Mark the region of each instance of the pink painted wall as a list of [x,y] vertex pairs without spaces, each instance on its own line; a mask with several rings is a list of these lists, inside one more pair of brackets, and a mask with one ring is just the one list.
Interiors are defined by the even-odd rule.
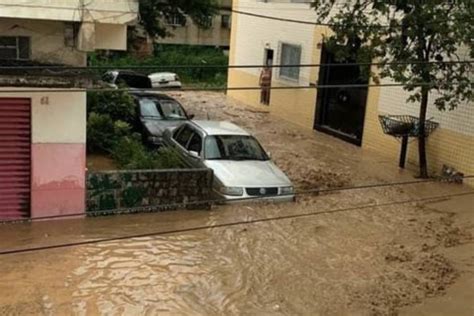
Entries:
[[85,184],[86,162],[86,153],[85,144],[37,143],[39,144],[32,144],[32,181],[31,204],[31,217],[36,217],[56,215],[85,213],[85,201],[86,191]]

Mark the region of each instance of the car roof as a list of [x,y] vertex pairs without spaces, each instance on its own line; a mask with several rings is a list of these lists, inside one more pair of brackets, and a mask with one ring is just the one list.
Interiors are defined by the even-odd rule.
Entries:
[[248,132],[236,125],[232,123],[225,121],[217,121],[197,120],[193,120],[192,123],[200,129],[204,131],[208,135],[234,135],[251,136]]
[[176,75],[176,73],[170,72],[157,72],[149,74],[149,76],[165,75]]
[[131,92],[129,93],[138,98],[155,98],[161,100],[171,100],[176,101],[175,99],[165,94],[160,93],[156,93],[143,91],[129,91]]
[[114,69],[116,70],[110,70],[105,73],[111,73],[123,75],[130,75],[143,77],[147,77],[147,75],[144,75],[144,74],[129,70],[120,70]]

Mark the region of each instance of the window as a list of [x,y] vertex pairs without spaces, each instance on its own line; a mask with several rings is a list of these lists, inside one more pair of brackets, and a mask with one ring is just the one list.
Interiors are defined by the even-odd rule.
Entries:
[[140,89],[148,89],[152,88],[151,80],[147,76],[143,75],[136,74],[130,73],[119,73],[116,79],[116,84],[120,85],[124,85],[128,87]]
[[0,36],[0,59],[17,60],[30,60],[30,38],[21,36]]
[[185,125],[183,125],[175,129],[172,133],[173,136],[171,137],[175,140],[177,140],[177,138],[181,131],[184,129]]
[[212,27],[213,23],[213,16],[206,16],[199,19],[199,24],[201,28],[208,29]]
[[250,136],[232,135],[220,135],[218,136],[207,136],[205,142],[205,158],[208,160],[259,160],[263,161],[270,159],[256,139]]
[[166,20],[166,24],[172,26],[185,26],[186,24],[186,17],[181,14],[175,13],[177,14],[172,14],[172,15],[167,17]]
[[[293,45],[285,43],[281,43],[281,50],[280,63],[282,66],[287,65],[296,65],[300,64],[301,58],[301,46]],[[298,67],[280,67],[280,77],[282,77],[293,80],[299,80],[300,68]]]
[[187,148],[187,145],[190,139],[194,132],[193,131],[188,125],[185,125],[182,129],[178,134],[174,136],[175,139],[183,148]]
[[158,110],[157,106],[156,105],[156,101],[148,98],[139,99],[140,111],[141,116],[147,118],[162,119],[162,116]]
[[183,120],[187,119],[186,115],[180,104],[172,100],[162,100],[160,101],[159,102],[161,111],[166,119],[171,120]]
[[202,139],[200,135],[196,133],[194,133],[188,145],[188,151],[191,151],[196,152],[200,155],[201,155],[202,147]]
[[223,28],[230,29],[231,27],[231,16],[229,15],[222,15],[221,18],[221,27]]

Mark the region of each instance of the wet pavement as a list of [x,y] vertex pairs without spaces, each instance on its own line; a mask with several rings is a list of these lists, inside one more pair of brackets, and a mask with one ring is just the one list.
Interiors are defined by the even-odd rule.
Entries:
[[[394,202],[472,192],[472,188],[445,183],[428,183],[397,187],[390,187],[336,192],[329,194],[299,196],[296,203],[274,205],[262,203],[214,207],[212,211],[177,211],[153,214],[141,214],[22,224],[0,225],[0,251],[152,233],[157,235],[17,254],[0,255],[0,270],[2,274],[0,285],[0,314],[14,315],[269,315],[392,315],[400,311],[409,314],[421,314],[447,295],[460,296],[450,290],[461,284],[461,290],[470,291],[462,281],[472,272],[472,255],[460,255],[472,251],[473,213],[474,195],[469,195],[374,207],[366,207]],[[301,189],[313,187],[335,187],[393,181],[413,180],[413,169],[399,172],[392,160],[369,153],[324,135],[305,132],[260,113],[244,113],[249,127],[260,121],[264,127],[257,136]],[[246,222],[302,214],[309,216],[270,220],[254,223]],[[458,306],[467,305],[457,311],[469,311],[467,297],[456,301]],[[194,114],[203,115],[199,110],[204,106],[198,94]],[[231,114],[242,110],[225,108]],[[234,224],[227,227],[211,227],[224,224]],[[202,229],[183,232],[198,227]]]

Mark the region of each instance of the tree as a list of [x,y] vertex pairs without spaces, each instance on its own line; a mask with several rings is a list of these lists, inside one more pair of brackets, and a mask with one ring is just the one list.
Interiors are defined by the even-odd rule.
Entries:
[[[434,103],[439,110],[454,110],[460,103],[473,101],[472,63],[458,63],[464,59],[458,52],[465,50],[469,53],[470,59],[474,57],[474,30],[473,26],[474,2],[470,0],[443,1],[439,0],[396,0],[392,1],[374,0],[356,0],[348,1],[326,0],[316,0],[311,4],[318,14],[319,22],[329,23],[334,34],[325,39],[329,48],[335,49],[338,57],[342,59],[349,57],[362,62],[369,62],[376,60],[382,64],[376,71],[369,73],[376,83],[381,78],[390,78],[394,81],[403,85],[404,89],[411,93],[407,102],[416,102],[420,103],[419,116],[419,133],[418,142],[420,177],[425,178],[429,175],[427,171],[425,123],[430,94],[436,90],[437,94]],[[406,64],[392,64],[399,62]]]
[[164,19],[175,16],[184,21],[185,17],[188,16],[197,24],[202,27],[206,27],[210,18],[216,13],[217,8],[216,0],[145,0],[141,0],[139,6],[141,23],[144,27],[149,36],[153,38],[158,37],[164,37],[169,35],[166,27],[163,23]]

